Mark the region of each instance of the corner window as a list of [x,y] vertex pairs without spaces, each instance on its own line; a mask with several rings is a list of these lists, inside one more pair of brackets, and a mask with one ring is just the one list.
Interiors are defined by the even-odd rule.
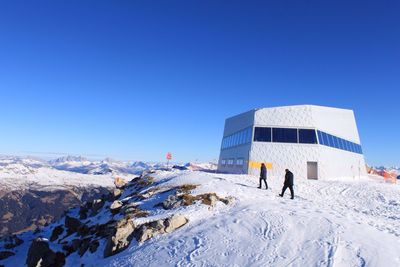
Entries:
[[271,128],[267,127],[255,127],[254,140],[254,141],[259,142],[271,142]]
[[314,129],[299,129],[299,143],[312,144],[317,144],[317,140],[316,136],[315,131]]

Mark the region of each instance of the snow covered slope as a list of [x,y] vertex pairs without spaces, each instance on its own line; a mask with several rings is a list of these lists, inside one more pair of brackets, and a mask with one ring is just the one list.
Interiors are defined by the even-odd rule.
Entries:
[[299,181],[295,187],[296,195],[295,200],[290,200],[288,194],[284,198],[276,197],[281,187],[281,181],[275,180],[269,181],[272,190],[262,190],[255,188],[258,182],[252,176],[193,173],[175,177],[177,181],[188,180],[192,182],[197,181],[203,184],[202,191],[213,191],[222,196],[233,195],[238,199],[236,203],[230,210],[224,207],[194,215],[189,225],[173,234],[133,247],[109,262],[110,266],[130,266],[140,262],[142,266],[188,265],[199,266],[203,265],[212,266],[400,266],[400,186],[378,183],[372,180],[350,181]]
[[[108,243],[113,242],[125,232],[126,228],[113,238],[109,237],[101,238],[87,234],[84,238],[74,234],[66,235],[62,234],[49,244],[51,249],[64,253],[61,243],[67,246],[76,239],[89,242],[97,242],[94,250],[73,252],[65,258],[65,266],[100,266],[286,266],[400,266],[400,186],[396,184],[386,184],[370,178],[363,178],[359,180],[311,181],[295,181],[295,199],[290,201],[288,191],[284,198],[277,197],[283,183],[281,178],[270,178],[268,182],[270,186],[269,190],[257,189],[258,184],[257,177],[245,175],[231,175],[176,170],[172,171],[159,171],[151,175],[152,182],[139,188],[135,186],[142,183],[139,179],[134,187],[127,187],[117,202],[124,208],[140,209],[142,216],[124,217],[125,223],[130,223],[135,239],[123,242],[128,242],[128,247],[124,250],[104,258]],[[222,199],[236,198],[234,202],[224,203],[218,201],[210,206],[200,201],[189,205],[166,205],[166,200],[170,200],[175,188],[184,185],[200,185],[189,189],[191,197],[213,192]],[[24,243],[10,250],[16,254],[0,262],[6,266],[19,266],[24,264],[31,240],[40,236],[49,238],[57,225],[65,225],[62,220],[37,233],[26,233],[20,236]],[[149,227],[158,220],[178,214],[188,219],[187,223],[174,231],[161,234],[140,242],[143,232],[143,227],[147,222]],[[103,224],[121,227],[115,220],[121,220],[122,213],[110,213],[112,200],[107,200],[101,211],[92,217],[81,220],[85,227],[92,227]],[[72,210],[69,216],[77,216],[77,210]]]

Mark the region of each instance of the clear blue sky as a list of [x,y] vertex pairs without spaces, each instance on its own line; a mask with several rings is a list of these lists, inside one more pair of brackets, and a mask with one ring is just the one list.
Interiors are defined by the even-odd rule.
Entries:
[[367,162],[374,164],[400,165],[399,117],[400,73],[400,1],[388,1],[119,1],[13,1],[0,2],[0,154],[13,154],[45,152],[106,156],[122,159],[143,160],[163,160],[167,151],[172,151],[175,161],[204,160],[217,159],[225,118],[258,107],[298,104],[317,104],[354,109]]

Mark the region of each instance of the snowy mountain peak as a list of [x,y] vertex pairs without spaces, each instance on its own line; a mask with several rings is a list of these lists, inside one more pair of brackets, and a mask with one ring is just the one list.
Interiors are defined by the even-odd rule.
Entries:
[[71,162],[83,162],[88,161],[88,159],[84,157],[80,156],[75,156],[67,155],[69,156],[62,157],[52,160],[49,161],[49,163],[53,165],[55,164],[59,164]]

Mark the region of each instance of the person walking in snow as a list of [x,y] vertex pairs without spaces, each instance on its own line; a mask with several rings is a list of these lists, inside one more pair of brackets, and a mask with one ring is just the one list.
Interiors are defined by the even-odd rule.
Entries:
[[266,180],[267,178],[267,171],[266,167],[264,163],[261,164],[260,172],[259,187],[257,187],[261,189],[262,185],[262,181],[264,181],[266,188],[267,189],[268,189],[268,185]]
[[278,195],[281,197],[283,197],[285,192],[287,188],[289,188],[291,195],[291,199],[294,199],[294,191],[293,187],[294,183],[294,178],[293,173],[286,169],[285,172],[286,172],[285,177],[284,185],[282,189],[282,193]]

